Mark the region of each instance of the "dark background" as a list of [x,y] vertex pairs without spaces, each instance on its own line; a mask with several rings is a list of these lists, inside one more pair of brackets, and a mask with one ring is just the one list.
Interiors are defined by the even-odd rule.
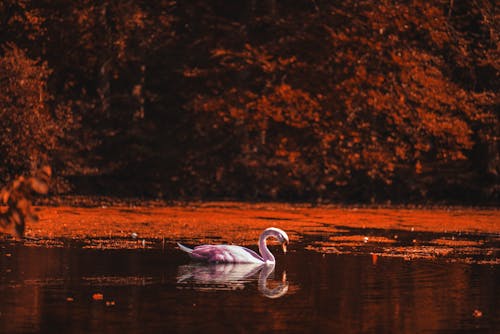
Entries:
[[2,0],[0,6],[0,179],[4,183],[47,162],[56,174],[52,193],[166,199],[217,199],[354,202],[497,204],[499,193],[499,41],[498,8],[493,1],[326,1],[316,0],[182,1],[108,0],[100,1],[36,0]]

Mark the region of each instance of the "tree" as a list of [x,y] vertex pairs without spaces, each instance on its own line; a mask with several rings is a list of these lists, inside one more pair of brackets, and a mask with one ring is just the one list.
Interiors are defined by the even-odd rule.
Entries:
[[[212,64],[203,69],[190,68],[185,76],[205,79],[207,83],[203,91],[193,97],[193,109],[198,111],[200,135],[215,140],[214,147],[230,142],[220,153],[231,158],[215,170],[205,166],[212,174],[230,173],[229,180],[238,173],[253,181],[245,184],[260,189],[265,195],[308,192],[316,194],[327,193],[331,196],[339,192],[348,197],[365,200],[377,195],[387,198],[394,190],[422,198],[430,188],[448,187],[452,182],[466,187],[478,180],[469,162],[480,132],[498,127],[498,119],[494,113],[494,90],[487,86],[478,91],[456,77],[454,72],[469,62],[466,48],[473,44],[469,37],[458,34],[449,15],[449,8],[441,3],[384,1],[376,4],[364,1],[353,3],[311,5],[299,14],[285,6],[273,13],[280,13],[281,17],[262,17],[255,22],[238,21],[232,34],[211,49]],[[211,14],[212,22],[223,21],[221,17]],[[494,38],[493,34],[482,39]]]
[[[103,191],[113,194],[202,197],[220,196],[259,199],[324,199],[344,201],[371,201],[394,199],[496,198],[500,165],[498,142],[499,34],[493,1],[441,2],[383,0],[376,3],[367,0],[338,2],[297,0],[187,2],[131,0],[81,1],[57,1],[7,0],[0,3],[1,79],[2,124],[10,130],[5,132],[0,152],[9,162],[0,173],[14,173],[46,155],[52,156],[56,174],[67,176],[77,187],[85,185],[91,193]],[[31,143],[25,129],[36,134]]]
[[47,90],[47,78],[50,73],[46,63],[29,58],[24,51],[13,44],[3,45],[2,55],[0,59],[0,115],[0,127],[4,130],[0,131],[0,156],[3,162],[0,168],[0,174],[11,177],[22,172],[32,169],[45,161],[57,147],[57,143],[66,126],[62,120],[64,114],[57,111],[51,112],[47,106],[51,97]]
[[50,86],[58,102],[68,106],[82,125],[67,138],[71,159],[66,159],[63,166],[65,173],[77,179],[112,174],[128,173],[135,168],[130,166],[149,157],[150,115],[146,115],[146,104],[157,97],[148,86],[153,75],[149,76],[150,66],[154,67],[150,60],[159,50],[167,47],[172,39],[170,1],[117,1],[109,0],[98,4],[94,1],[63,2],[41,1],[36,3],[37,9],[43,14],[47,38],[41,42],[44,58],[54,70],[50,77]]

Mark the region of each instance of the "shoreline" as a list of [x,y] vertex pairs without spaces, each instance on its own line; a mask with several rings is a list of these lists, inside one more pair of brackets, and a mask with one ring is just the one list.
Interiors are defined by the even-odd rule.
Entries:
[[169,207],[174,206],[179,207],[197,205],[197,206],[216,205],[224,206],[245,205],[287,205],[299,207],[316,208],[352,208],[375,209],[448,209],[457,209],[500,210],[500,206],[492,202],[479,204],[456,203],[440,202],[393,203],[390,201],[371,203],[339,202],[333,202],[325,201],[321,202],[311,201],[273,201],[269,200],[255,201],[236,200],[232,198],[207,200],[199,199],[181,199],[175,200],[133,197],[127,197],[72,195],[58,195],[42,198],[35,198],[34,203],[39,206],[56,207],[60,206],[89,208],[105,206],[112,207],[132,206],[137,207]]
[[[43,247],[77,247],[99,249],[167,249],[173,252],[178,242],[190,245],[221,243],[235,244],[254,247],[262,230],[271,226],[282,228],[291,237],[290,249],[292,253],[300,248],[325,254],[354,254],[401,257],[406,259],[421,258],[441,258],[479,263],[500,264],[500,216],[497,209],[454,208],[371,208],[298,205],[281,203],[204,202],[191,203],[179,205],[155,206],[137,206],[133,205],[86,207],[64,206],[35,206],[35,211],[39,218],[38,222],[27,224],[25,238],[20,241],[23,245]],[[3,234],[0,239],[8,242],[13,237]]]

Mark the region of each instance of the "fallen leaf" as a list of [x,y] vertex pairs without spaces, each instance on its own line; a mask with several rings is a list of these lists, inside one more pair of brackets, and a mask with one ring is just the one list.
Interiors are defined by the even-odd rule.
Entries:
[[92,295],[92,299],[97,301],[99,300],[103,300],[103,294],[99,293],[95,293]]

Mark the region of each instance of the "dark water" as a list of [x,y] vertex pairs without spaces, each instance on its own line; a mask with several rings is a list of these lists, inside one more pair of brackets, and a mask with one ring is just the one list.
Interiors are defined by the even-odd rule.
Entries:
[[438,260],[405,260],[401,258],[379,257],[375,259],[368,255],[338,255],[294,250],[285,256],[279,254],[274,272],[262,268],[233,266],[205,266],[191,264],[181,252],[173,248],[162,250],[98,250],[75,247],[45,248],[2,243],[0,249],[0,333],[28,333],[33,332],[56,333],[138,332],[155,333],[198,333],[202,332],[243,333],[286,332],[307,333],[494,333],[500,331],[500,266],[446,262]]

